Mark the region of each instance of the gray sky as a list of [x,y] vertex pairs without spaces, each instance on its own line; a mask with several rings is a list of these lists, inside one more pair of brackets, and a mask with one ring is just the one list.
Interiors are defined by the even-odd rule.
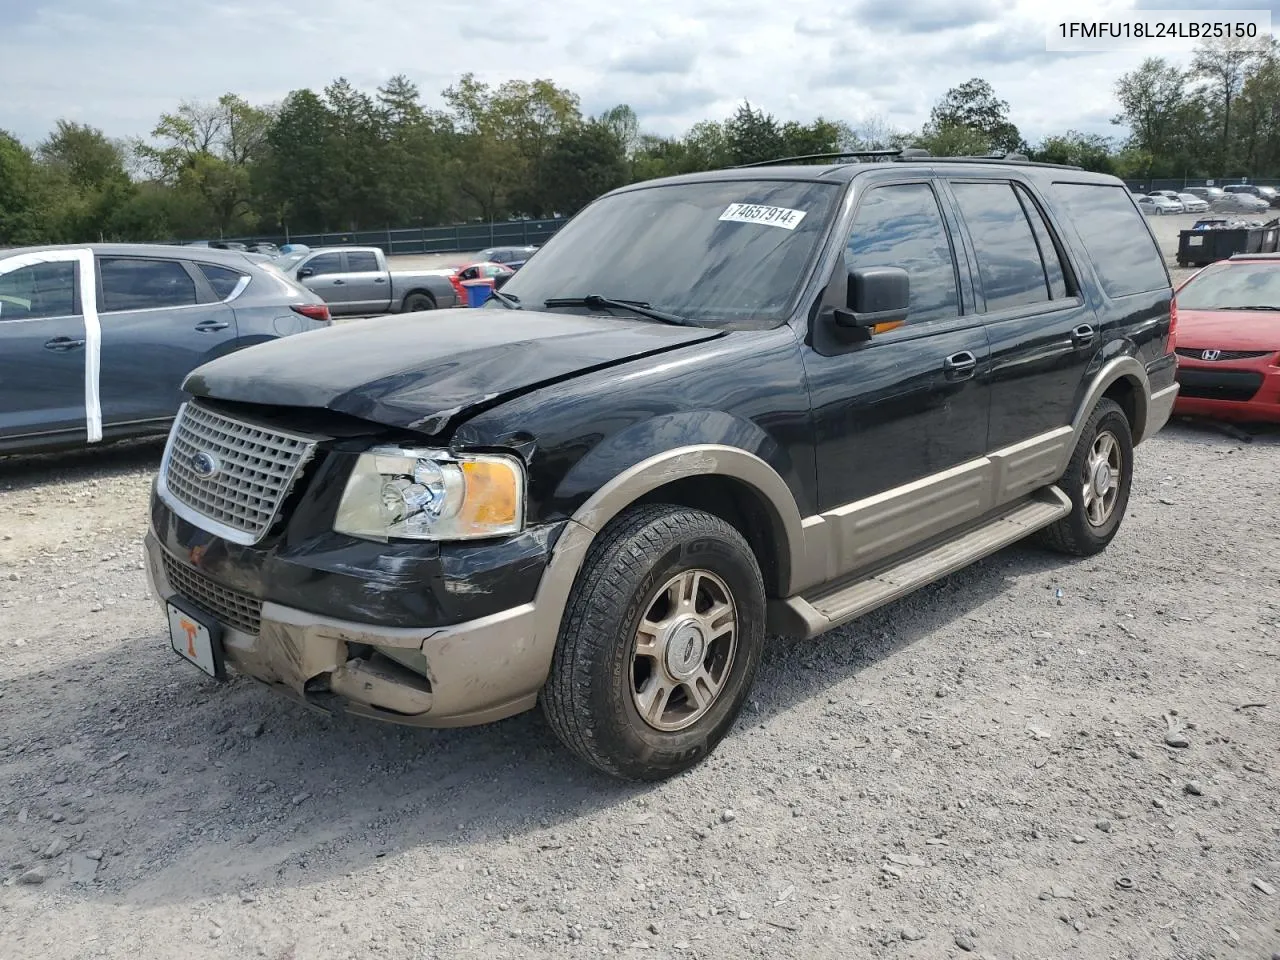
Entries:
[[1113,135],[1114,81],[1148,54],[1188,60],[1156,42],[1145,52],[1049,53],[1044,49],[1047,23],[1138,7],[1165,9],[1274,9],[1280,5],[1255,0],[1101,0],[1068,4],[1033,0],[849,0],[836,4],[773,0],[642,0],[615,18],[596,0],[304,0],[0,0],[0,127],[34,144],[59,117],[94,124],[113,136],[145,135],[181,99],[209,100],[231,90],[258,104],[277,102],[293,88],[320,88],[339,74],[368,91],[392,75],[404,72],[420,86],[428,105],[440,105],[439,92],[467,70],[490,82],[545,77],[578,93],[588,114],[625,101],[635,108],[646,131],[679,134],[697,120],[726,117],[743,98],[783,119],[808,120],[819,114],[852,123],[878,115],[901,129],[918,128],[944,90],[975,76],[985,77],[1011,106],[1011,117],[1030,141],[1070,128]]

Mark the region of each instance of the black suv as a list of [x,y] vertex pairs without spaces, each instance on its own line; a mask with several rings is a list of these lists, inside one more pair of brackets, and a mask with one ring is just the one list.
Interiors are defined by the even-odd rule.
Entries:
[[575,216],[479,313],[441,310],[427,323],[389,316],[264,344],[208,363],[185,382],[191,397],[173,428],[152,501],[147,564],[177,652],[216,677],[233,668],[322,708],[426,727],[486,723],[541,705],[552,728],[577,755],[606,772],[633,779],[660,779],[696,764],[727,733],[748,694],[768,634],[816,636],[1032,533],[1066,554],[1095,554],[1115,536],[1129,498],[1134,446],[1164,426],[1176,395],[1169,274],[1145,220],[1118,178],[1016,160],[931,159],[906,155],[854,162],[755,166],[645,182],[606,194]]

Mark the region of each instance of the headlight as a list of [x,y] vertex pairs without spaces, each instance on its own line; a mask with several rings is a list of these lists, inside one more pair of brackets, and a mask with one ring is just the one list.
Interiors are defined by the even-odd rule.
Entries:
[[455,455],[448,451],[378,447],[360,455],[347,484],[333,525],[337,532],[366,539],[381,540],[400,538],[440,541],[474,539],[519,533],[523,526],[524,474],[521,462],[515,457],[489,454]]

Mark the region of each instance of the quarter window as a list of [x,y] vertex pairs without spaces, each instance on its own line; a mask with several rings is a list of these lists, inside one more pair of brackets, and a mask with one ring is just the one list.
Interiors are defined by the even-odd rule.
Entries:
[[948,232],[933,189],[926,182],[874,187],[862,198],[845,251],[845,262],[849,269],[879,266],[900,266],[908,272],[910,286],[907,324],[912,324],[953,317],[959,315],[959,298],[955,265]]
[[1054,188],[1063,208],[1075,226],[1106,294],[1112,298],[1169,288],[1170,284],[1162,256],[1141,214],[1123,186],[1106,184],[1056,183]]
[[200,263],[200,268],[219,300],[225,300],[232,295],[241,281],[246,275],[230,268],[209,264]]
[[31,265],[0,275],[0,321],[57,317],[76,315],[75,292],[76,264],[71,262],[52,262]]
[[122,311],[191,305],[198,301],[195,283],[182,264],[176,261],[127,258],[101,258],[99,262],[104,312]]

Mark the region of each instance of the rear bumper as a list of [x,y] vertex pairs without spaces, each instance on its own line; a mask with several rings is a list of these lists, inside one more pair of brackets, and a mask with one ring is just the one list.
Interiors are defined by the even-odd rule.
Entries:
[[[235,672],[252,677],[311,706],[421,727],[467,726],[501,719],[533,707],[549,666],[547,655],[534,642],[535,604],[527,603],[477,619],[445,627],[388,627],[350,622],[267,601],[262,603],[258,632],[222,623],[224,660]],[[150,531],[143,542],[150,589],[161,603],[176,597],[190,606],[192,598],[178,591],[166,573],[163,548]]]
[[1177,383],[1152,393],[1148,408],[1147,420],[1141,440],[1146,440],[1153,436],[1165,426],[1170,418],[1174,409],[1179,390]]

